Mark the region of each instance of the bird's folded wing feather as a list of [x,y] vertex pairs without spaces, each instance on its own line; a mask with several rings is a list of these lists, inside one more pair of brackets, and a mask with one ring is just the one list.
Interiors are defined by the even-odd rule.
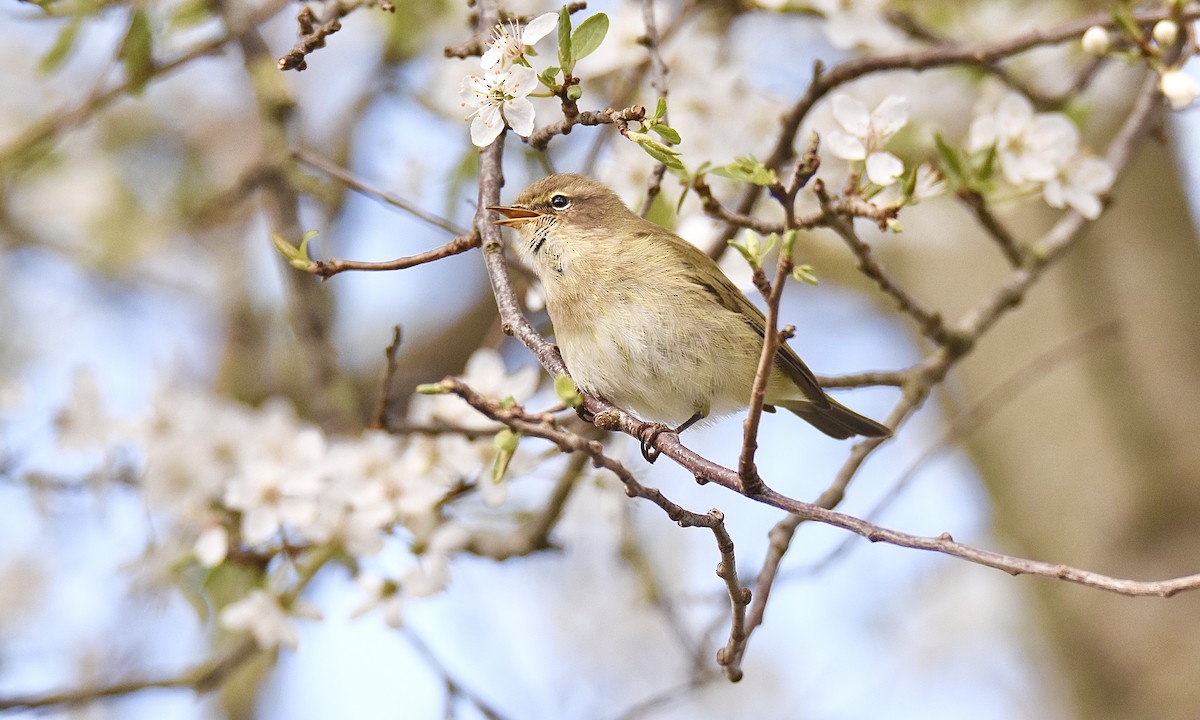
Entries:
[[[702,288],[721,306],[728,310],[740,314],[761,339],[765,337],[766,319],[762,312],[747,299],[718,268],[714,268],[715,275],[711,277],[699,272],[691,272],[691,279]],[[790,346],[782,342],[776,357],[777,364],[798,387],[813,405],[819,408],[827,408],[831,403],[813,373]],[[687,268],[703,267],[704,261],[712,262],[698,248],[672,235],[672,248],[682,255],[680,264]]]

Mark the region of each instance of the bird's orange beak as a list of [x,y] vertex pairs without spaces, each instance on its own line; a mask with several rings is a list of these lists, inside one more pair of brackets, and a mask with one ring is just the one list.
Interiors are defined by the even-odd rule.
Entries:
[[494,221],[494,225],[506,226],[515,228],[519,228],[526,223],[541,217],[541,213],[526,208],[514,206],[488,206],[488,210],[497,212],[505,216]]

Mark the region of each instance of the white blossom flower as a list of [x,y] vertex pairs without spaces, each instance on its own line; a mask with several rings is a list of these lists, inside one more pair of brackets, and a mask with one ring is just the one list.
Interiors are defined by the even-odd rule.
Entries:
[[532,20],[522,30],[515,21],[511,21],[506,25],[502,23],[493,27],[493,38],[481,58],[481,67],[486,70],[495,68],[503,70],[525,57],[526,48],[535,44],[557,27],[559,17],[557,13],[546,13]]
[[1107,53],[1111,45],[1111,41],[1108,30],[1101,26],[1092,26],[1086,30],[1081,39],[1081,45],[1084,51],[1092,55],[1101,56]]
[[1074,124],[1065,116],[1058,112],[1036,113],[1026,96],[1016,92],[1008,92],[993,113],[982,115],[972,122],[969,132],[968,148],[972,153],[995,146],[999,163],[1005,179],[1016,187],[1030,182],[1043,183],[1055,178],[1077,154],[1079,146],[1079,134]]
[[398,629],[403,626],[402,598],[399,592],[399,585],[395,582],[369,572],[362,572],[356,577],[356,581],[365,596],[363,602],[351,613],[350,618],[358,618],[376,609],[381,610],[385,622],[388,626]]
[[199,562],[203,567],[210,568],[217,566],[225,560],[229,547],[229,537],[227,529],[221,525],[213,525],[202,531],[193,546],[193,550]]
[[913,188],[911,204],[915,205],[922,201],[938,196],[945,192],[946,183],[936,169],[929,163],[923,163],[917,169],[916,180]]
[[[519,403],[528,399],[537,388],[541,373],[537,367],[528,365],[510,374],[507,370],[502,356],[494,349],[482,348],[473,353],[466,365],[461,380],[481,395],[494,399],[512,398]],[[449,394],[439,395],[420,395],[413,397],[408,418],[415,423],[443,423],[478,430],[498,429],[498,425],[485,417],[457,396]]]
[[1181,69],[1171,69],[1162,73],[1158,85],[1160,90],[1168,100],[1172,108],[1177,110],[1190,106],[1200,95],[1200,85]]
[[405,571],[400,584],[406,593],[415,597],[425,597],[439,592],[445,588],[449,580],[449,558],[451,554],[464,548],[470,539],[470,532],[464,527],[454,522],[447,522],[435,528],[426,540],[424,550],[417,557],[417,562]]
[[227,606],[220,612],[219,621],[225,629],[250,633],[259,647],[266,650],[282,646],[294,650],[298,643],[298,635],[293,617],[320,619],[320,614],[313,607],[298,600],[294,602],[290,613],[282,607],[277,599],[266,591],[255,589],[246,597]]
[[920,164],[916,171],[916,177],[910,194],[906,194],[905,188],[898,184],[893,184],[885,188],[869,200],[872,204],[881,208],[890,208],[916,205],[923,201],[937,196],[943,193],[946,187],[945,182],[937,171],[929,162]]
[[864,161],[866,175],[873,184],[885,187],[895,182],[904,172],[904,165],[895,155],[880,149],[908,122],[908,102],[905,98],[893,95],[886,98],[872,111],[868,111],[865,105],[853,97],[840,94],[832,98],[833,116],[844,130],[832,130],[826,136],[826,141],[832,154],[840,158],[851,161]]
[[285,524],[304,534],[310,524],[318,519],[318,495],[323,487],[319,464],[325,450],[324,438],[317,429],[307,428],[296,435],[291,456],[284,458],[261,458],[250,461],[229,483],[224,498],[225,506],[242,512],[241,532],[244,541],[252,545],[264,543],[280,532]]
[[885,5],[888,0],[811,0],[805,4],[816,8],[825,18],[822,30],[833,46],[841,50],[864,49],[882,52],[901,50],[909,44],[903,33],[887,17]]
[[486,71],[482,76],[472,74],[463,79],[460,91],[463,106],[473,110],[465,119],[471,119],[471,137],[473,144],[479,147],[488,147],[500,134],[506,124],[522,137],[528,137],[534,130],[534,107],[527,97],[536,87],[537,75],[531,68],[517,65],[503,71],[493,70]]
[[1044,198],[1049,205],[1056,208],[1071,207],[1088,219],[1094,220],[1100,215],[1102,204],[1099,196],[1107,192],[1116,178],[1111,167],[1104,161],[1093,157],[1079,156],[1065,168],[1059,176],[1047,182],[1043,189]]

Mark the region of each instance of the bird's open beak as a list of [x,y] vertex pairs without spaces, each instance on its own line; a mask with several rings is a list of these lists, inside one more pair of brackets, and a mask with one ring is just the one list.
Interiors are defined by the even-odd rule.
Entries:
[[514,206],[488,206],[488,210],[497,212],[505,216],[494,221],[495,225],[507,226],[515,228],[519,228],[526,223],[541,217],[541,213],[525,208]]

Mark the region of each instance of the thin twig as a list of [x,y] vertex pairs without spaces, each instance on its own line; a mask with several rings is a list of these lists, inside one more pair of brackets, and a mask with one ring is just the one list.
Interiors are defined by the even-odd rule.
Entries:
[[[644,33],[639,41],[647,50],[650,72],[650,85],[656,92],[658,99],[665,101],[669,93],[667,82],[668,68],[662,56],[660,47],[661,39],[657,28],[654,0],[642,0],[641,7]],[[645,217],[650,211],[656,198],[661,191],[661,185],[666,169],[665,163],[657,162],[650,175],[646,192],[639,214]],[[661,119],[664,123],[668,122],[668,118],[665,114]]]
[[536,150],[544,150],[555,136],[570,134],[576,125],[589,126],[612,124],[620,129],[629,122],[640,121],[645,117],[646,110],[643,106],[635,105],[619,111],[609,108],[603,111],[581,111],[566,117],[562,120],[547,125],[534,131],[525,141]]
[[859,238],[853,227],[852,222],[841,218],[819,179],[814,185],[816,194],[826,212],[826,225],[842,238],[857,260],[859,270],[874,282],[882,291],[893,299],[901,311],[913,318],[922,333],[940,345],[953,344],[956,340],[946,329],[939,314],[925,308],[893,279],[874,258],[869,244]]
[[[942,452],[975,431],[1023,393],[1047,377],[1052,370],[1103,341],[1113,339],[1120,330],[1120,322],[1113,320],[1096,326],[1075,335],[1031,360],[995,386],[950,422],[937,440],[929,445],[901,474],[879,501],[863,516],[874,523],[892,503],[899,498],[921,469]],[[812,575],[830,566],[834,560],[848,552],[854,544],[854,536],[849,536],[825,556],[803,567],[780,574],[780,579],[793,577],[798,574]]]
[[321,18],[317,18],[310,6],[304,6],[296,18],[299,26],[297,42],[291,51],[278,59],[277,66],[280,71],[294,70],[301,71],[307,69],[306,59],[308,55],[325,46],[327,38],[342,28],[340,20],[351,12],[363,6],[376,6],[388,12],[395,13],[395,8],[389,0],[361,0],[349,2],[335,0],[326,4],[325,12]]
[[100,687],[22,696],[0,697],[0,710],[45,708],[59,706],[77,706],[103,699],[123,696],[150,689],[190,689],[203,692],[215,688],[232,672],[258,654],[258,648],[251,639],[244,639],[224,655],[208,661],[178,675],[166,678],[127,680]]
[[473,232],[468,234],[458,236],[448,243],[425,252],[386,261],[360,261],[339,259],[317,260],[311,262],[307,271],[325,279],[346,271],[387,271],[404,269],[439,260],[466,252],[481,245],[480,236]]
[[385,351],[385,369],[375,410],[368,427],[372,429],[383,430],[387,429],[390,404],[390,391],[397,369],[397,354],[401,341],[401,329],[399,325],[394,325],[392,340]]
[[972,191],[964,191],[958,194],[958,198],[972,210],[980,225],[988,232],[1012,267],[1019,267],[1025,262],[1025,252],[1013,235],[991,211],[985,198],[979,193]]
[[424,640],[409,627],[403,627],[402,633],[416,652],[422,659],[441,679],[446,688],[448,696],[447,703],[452,702],[455,697],[462,697],[469,701],[487,720],[504,720],[505,716],[484,700],[475,692],[465,686],[453,676]]
[[305,148],[296,147],[292,149],[292,155],[301,162],[325,172],[349,188],[367,196],[399,209],[432,226],[458,236],[466,235],[468,231],[450,220],[429,212],[394,193],[377,188],[332,161]]

